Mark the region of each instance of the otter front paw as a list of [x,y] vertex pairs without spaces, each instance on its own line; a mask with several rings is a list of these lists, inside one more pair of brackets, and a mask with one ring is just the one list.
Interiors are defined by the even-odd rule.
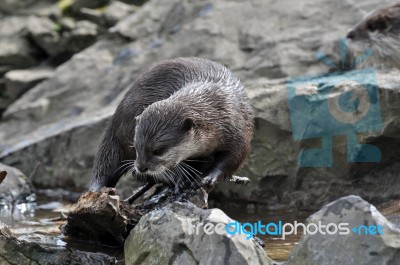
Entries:
[[202,186],[209,192],[214,188],[216,184],[224,179],[224,175],[222,171],[220,170],[215,170],[211,172],[202,180]]

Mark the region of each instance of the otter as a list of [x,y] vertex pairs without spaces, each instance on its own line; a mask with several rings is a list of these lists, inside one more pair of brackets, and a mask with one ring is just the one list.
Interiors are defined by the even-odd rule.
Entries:
[[349,41],[349,47],[357,56],[366,50],[371,49],[374,59],[372,62],[375,67],[380,66],[393,66],[400,69],[400,3],[396,3],[373,11],[367,15],[351,29],[348,32],[346,37]]
[[[226,67],[209,59],[193,58],[177,58],[161,62],[139,76],[131,86],[108,123],[101,141],[93,166],[90,185],[90,190],[97,191],[104,187],[115,187],[120,177],[130,171],[137,180],[156,183],[176,184],[185,179],[210,188],[220,181],[232,177],[233,173],[241,168],[250,150],[254,124],[252,110],[243,85]],[[189,161],[208,162],[208,167],[203,170],[190,165]]]

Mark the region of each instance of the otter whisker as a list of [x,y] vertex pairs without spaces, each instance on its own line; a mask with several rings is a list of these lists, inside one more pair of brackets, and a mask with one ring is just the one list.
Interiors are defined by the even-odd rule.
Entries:
[[[133,164],[129,167],[128,172],[135,172],[137,173],[139,172],[136,172],[135,167],[135,165]],[[139,175],[142,175],[140,172]]]
[[135,162],[135,160],[123,160],[120,162]]
[[199,174],[202,175],[200,174],[204,174],[202,172],[193,167],[186,163],[182,162],[182,164],[183,164],[187,167],[193,170]]
[[131,162],[123,164],[114,171],[114,175],[118,170],[122,169],[125,170],[127,167],[132,165],[133,163],[134,165],[134,161]]
[[177,182],[177,181],[174,173],[176,173],[171,170],[167,168],[166,169],[171,176],[173,180],[175,186]]
[[190,182],[190,178],[194,180],[195,181],[200,185],[200,183],[190,174],[191,173],[187,171],[184,166],[186,164],[184,163],[181,163],[177,165],[180,165],[183,171],[187,173],[186,174],[189,176],[187,177]]
[[[201,178],[199,174],[198,174],[190,168],[187,167],[187,170],[193,173],[195,176],[192,176],[190,173],[189,175],[200,187],[201,185],[199,181],[197,181],[196,177],[201,181]],[[187,164],[183,163],[182,162],[182,167],[187,166],[188,166]]]
[[207,161],[209,160],[199,160],[187,159],[183,161],[193,162],[208,163],[213,162],[211,160]]
[[164,166],[163,165],[164,173],[163,171],[163,176],[165,176],[171,183],[175,185],[175,181],[174,180],[172,175],[171,177],[171,175],[168,171],[169,169]]
[[177,171],[181,179],[185,179],[185,178],[189,180],[190,182],[190,180],[186,175],[184,171],[183,171],[181,167],[182,167],[179,163],[176,165],[176,169],[179,171]]

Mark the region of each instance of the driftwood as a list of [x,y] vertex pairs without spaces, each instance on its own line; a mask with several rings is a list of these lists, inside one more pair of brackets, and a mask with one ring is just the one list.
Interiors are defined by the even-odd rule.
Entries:
[[7,171],[0,171],[0,185],[2,183],[7,175]]
[[[146,184],[137,190],[130,198],[123,200],[117,195],[115,189],[111,188],[104,188],[98,192],[85,192],[79,199],[77,203],[73,205],[67,218],[67,222],[61,227],[63,234],[72,237],[76,239],[107,246],[122,246],[125,239],[129,234],[130,230],[136,225],[141,217],[155,209],[160,209],[175,201],[189,201],[199,207],[204,209],[208,207],[208,193],[202,188],[198,186],[180,187],[173,187],[162,184]],[[139,204],[130,205],[140,196],[143,201]]]

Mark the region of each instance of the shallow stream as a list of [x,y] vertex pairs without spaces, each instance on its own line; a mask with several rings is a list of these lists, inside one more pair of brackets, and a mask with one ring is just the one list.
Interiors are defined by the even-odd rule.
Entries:
[[[6,224],[10,229],[12,233],[20,239],[36,242],[43,246],[54,248],[76,249],[89,252],[100,252],[111,256],[115,256],[119,260],[123,258],[123,250],[120,248],[114,248],[102,247],[85,243],[70,241],[61,234],[59,228],[65,221],[66,216],[71,203],[63,201],[55,201],[53,199],[42,196],[38,196],[37,201],[33,203],[20,204],[14,207],[14,213],[11,214],[12,209],[3,208],[0,212],[0,221]],[[264,224],[272,222],[277,224],[280,220],[283,223],[303,222],[312,213],[308,212],[267,211],[250,205],[218,206],[231,218],[242,223],[252,223],[260,221]],[[301,236],[301,234],[289,236],[284,241],[278,236],[266,236],[258,235],[258,237],[264,241],[266,246],[265,249],[269,257],[277,261],[282,261],[286,260],[290,252],[297,243]]]

